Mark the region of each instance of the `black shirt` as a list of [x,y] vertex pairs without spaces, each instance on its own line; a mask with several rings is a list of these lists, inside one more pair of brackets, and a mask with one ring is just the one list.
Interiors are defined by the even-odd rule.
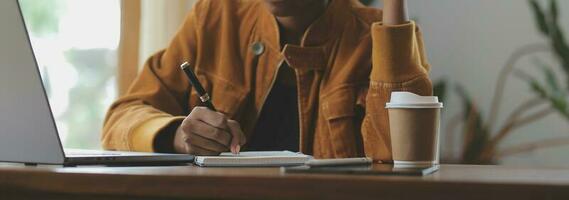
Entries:
[[246,146],[246,150],[253,151],[276,151],[287,150],[295,152],[299,151],[299,125],[296,81],[293,69],[284,62],[279,70],[277,78],[264,104],[252,136],[247,142]]

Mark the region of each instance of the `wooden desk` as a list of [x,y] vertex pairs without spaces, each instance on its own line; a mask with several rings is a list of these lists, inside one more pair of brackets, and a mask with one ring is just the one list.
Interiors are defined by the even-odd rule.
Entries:
[[420,197],[428,197],[422,199],[565,199],[569,199],[569,169],[536,169],[521,167],[442,165],[439,172],[423,177],[385,176],[316,175],[286,174],[282,173],[279,168],[202,168],[191,166],[159,167],[66,167],[48,166],[32,167],[10,164],[0,164],[0,199],[69,199],[181,199],[198,198],[215,199],[219,198],[242,199],[416,199]]

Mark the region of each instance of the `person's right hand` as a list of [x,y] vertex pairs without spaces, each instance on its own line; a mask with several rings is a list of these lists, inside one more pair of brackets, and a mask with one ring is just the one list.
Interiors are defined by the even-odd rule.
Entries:
[[176,130],[174,141],[174,148],[179,153],[185,153],[195,155],[218,155],[229,150],[234,154],[239,153],[241,145],[245,144],[245,137],[238,122],[228,119],[224,114],[213,111],[205,107],[195,107]]

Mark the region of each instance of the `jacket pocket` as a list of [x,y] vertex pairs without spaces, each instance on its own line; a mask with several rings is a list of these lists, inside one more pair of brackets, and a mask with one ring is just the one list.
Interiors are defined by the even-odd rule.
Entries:
[[[196,75],[200,82],[208,93],[209,94],[213,104],[219,113],[220,112],[226,114],[230,118],[234,118],[242,104],[244,99],[247,94],[245,90],[238,86],[224,79],[217,77],[213,75],[197,73]],[[203,105],[200,100],[199,96],[195,90],[192,90],[190,94],[190,105],[194,106],[198,106]]]
[[356,102],[357,98],[356,89],[352,88],[345,88],[343,89],[337,90],[326,96],[322,99],[321,109],[323,114],[329,135],[331,146],[335,157],[353,157],[361,155],[361,138],[360,129],[361,121],[358,115]]

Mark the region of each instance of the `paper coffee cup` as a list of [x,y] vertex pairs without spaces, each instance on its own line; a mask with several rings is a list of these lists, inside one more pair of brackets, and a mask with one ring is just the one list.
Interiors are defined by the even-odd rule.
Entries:
[[392,92],[390,102],[386,103],[387,110],[388,108],[391,140],[392,154],[395,167],[426,167],[438,164],[439,160],[439,137],[440,111],[443,106],[436,96],[420,96],[410,92]]

